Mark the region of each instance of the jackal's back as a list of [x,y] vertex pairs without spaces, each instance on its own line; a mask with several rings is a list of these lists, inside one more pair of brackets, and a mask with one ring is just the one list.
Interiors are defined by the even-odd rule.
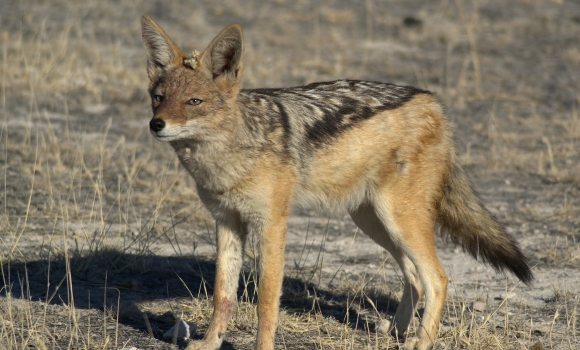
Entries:
[[325,146],[335,138],[364,121],[373,118],[383,111],[395,109],[410,101],[417,94],[431,94],[430,92],[413,87],[395,85],[386,83],[367,81],[345,80],[316,83],[303,86],[287,88],[242,90],[239,97],[239,105],[249,124],[255,129],[261,129],[260,124],[267,125],[272,130],[280,127],[283,132],[283,141],[287,150],[293,147],[305,151],[312,151]]

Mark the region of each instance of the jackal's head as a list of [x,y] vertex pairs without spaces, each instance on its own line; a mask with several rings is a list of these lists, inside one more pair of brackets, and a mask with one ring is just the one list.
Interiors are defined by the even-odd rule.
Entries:
[[154,115],[150,123],[150,131],[160,141],[173,141],[187,139],[197,141],[209,141],[222,136],[232,130],[238,112],[236,102],[243,66],[242,62],[243,40],[240,25],[233,24],[224,29],[210,44],[202,54],[195,52],[188,57],[151,18],[145,15],[142,19],[142,35],[148,57],[147,72],[150,80],[149,89]]

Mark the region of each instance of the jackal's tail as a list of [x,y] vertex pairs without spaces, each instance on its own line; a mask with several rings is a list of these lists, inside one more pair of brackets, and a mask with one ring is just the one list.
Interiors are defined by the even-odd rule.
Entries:
[[449,235],[453,242],[460,245],[477,259],[480,259],[489,264],[497,270],[507,269],[514,273],[521,281],[529,285],[533,279],[533,275],[525,257],[513,237],[509,235],[496,219],[481,203],[477,195],[470,185],[468,177],[459,163],[454,160],[450,160],[448,173],[444,181],[444,186],[442,198],[439,204],[437,220],[442,229],[443,233]]

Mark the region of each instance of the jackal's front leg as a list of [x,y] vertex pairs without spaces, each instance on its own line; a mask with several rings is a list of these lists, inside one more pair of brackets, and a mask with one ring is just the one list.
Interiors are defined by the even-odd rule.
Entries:
[[216,272],[213,299],[214,311],[207,331],[203,340],[190,342],[186,350],[215,350],[219,349],[224,339],[227,329],[228,322],[231,314],[237,303],[237,293],[238,281],[243,259],[243,251],[246,235],[239,220],[233,215],[217,223],[217,249]]
[[260,274],[258,294],[258,328],[256,345],[256,349],[261,350],[269,350],[274,348],[274,343],[275,333],[278,321],[279,303],[281,293],[284,269],[284,258],[287,214],[272,216],[259,231],[260,237]]

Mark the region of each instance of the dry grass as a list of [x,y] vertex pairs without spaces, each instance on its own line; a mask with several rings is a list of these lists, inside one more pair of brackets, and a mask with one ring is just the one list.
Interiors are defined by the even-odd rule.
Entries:
[[[146,92],[145,59],[139,35],[139,16],[150,13],[186,49],[201,49],[224,24],[240,21],[246,33],[245,87],[282,86],[346,77],[416,85],[436,91],[447,104],[457,126],[458,149],[490,206],[517,236],[536,267],[542,297],[493,275],[477,267],[453,278],[436,345],[438,349],[473,348],[527,349],[539,339],[545,348],[572,349],[580,346],[578,327],[578,290],[573,287],[580,261],[580,129],[578,77],[571,73],[580,71],[578,4],[520,0],[509,6],[492,0],[474,2],[444,1],[427,5],[373,0],[352,4],[334,2],[249,1],[243,8],[232,1],[210,2],[73,2],[55,0],[38,2],[0,3],[1,110],[0,157],[0,349],[117,349],[127,347],[170,349],[172,345],[157,340],[179,317],[199,324],[201,336],[211,314],[214,245],[211,220],[198,201],[193,180],[186,175],[167,146],[154,142],[148,133],[149,101]],[[397,349],[399,340],[374,332],[375,323],[391,316],[402,291],[399,273],[392,260],[354,235],[352,224],[341,217],[318,221],[317,213],[298,213],[288,245],[287,271],[277,347],[295,349]],[[240,300],[226,348],[252,349],[257,320],[255,310],[256,253],[249,248],[240,290]],[[454,249],[442,245],[441,258],[457,261]],[[511,293],[528,296],[512,302]],[[486,306],[474,310],[475,301]]]

